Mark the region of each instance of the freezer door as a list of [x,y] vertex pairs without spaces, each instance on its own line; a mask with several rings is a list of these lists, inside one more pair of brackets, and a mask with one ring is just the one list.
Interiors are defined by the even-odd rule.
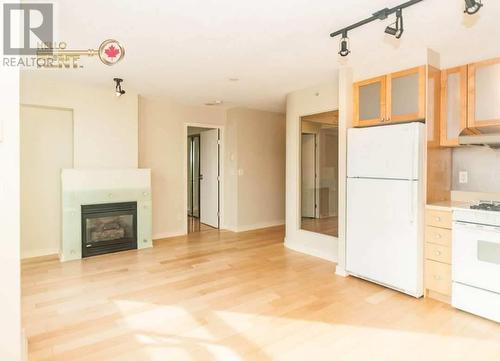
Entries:
[[420,123],[410,123],[404,124],[364,128],[348,129],[348,148],[347,152],[348,170],[348,177],[386,178],[391,179],[420,179],[424,141],[423,133],[424,125]]
[[423,245],[421,232],[418,232],[421,216],[417,207],[419,183],[415,181],[407,181],[372,179],[348,179],[347,190],[347,199],[346,268],[349,273],[402,291],[416,297],[423,296],[423,266]]

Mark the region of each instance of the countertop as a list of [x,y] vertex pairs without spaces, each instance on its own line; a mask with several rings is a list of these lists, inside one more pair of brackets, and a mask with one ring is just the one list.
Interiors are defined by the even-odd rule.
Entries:
[[468,207],[471,203],[472,202],[456,201],[443,201],[439,202],[433,202],[426,204],[426,209],[438,210],[445,211],[450,211],[454,208],[462,207],[468,208]]

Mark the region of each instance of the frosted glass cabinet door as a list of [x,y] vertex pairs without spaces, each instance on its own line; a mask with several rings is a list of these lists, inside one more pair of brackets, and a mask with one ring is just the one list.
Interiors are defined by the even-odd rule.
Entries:
[[475,127],[479,128],[483,126],[496,125],[500,125],[500,58],[485,61],[469,65],[469,122],[470,127]]
[[354,125],[359,127],[380,124],[385,117],[386,95],[386,77],[383,76],[359,82],[354,84],[353,91]]
[[424,119],[426,118],[425,110],[426,96],[426,70],[425,66],[421,66],[388,75],[387,87],[388,111],[387,117],[389,122],[400,122]]
[[461,131],[467,127],[467,66],[461,66],[441,71],[441,138],[440,142],[441,146],[458,146],[458,138]]

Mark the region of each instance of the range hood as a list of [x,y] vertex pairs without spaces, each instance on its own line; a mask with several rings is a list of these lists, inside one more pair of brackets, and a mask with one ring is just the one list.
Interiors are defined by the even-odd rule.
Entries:
[[462,131],[459,136],[459,145],[467,145],[488,146],[495,149],[500,149],[500,126],[485,126],[487,127],[475,128],[467,128]]

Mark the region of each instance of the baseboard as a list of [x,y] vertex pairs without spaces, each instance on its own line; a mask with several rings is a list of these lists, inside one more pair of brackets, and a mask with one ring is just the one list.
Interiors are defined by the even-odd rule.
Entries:
[[335,271],[336,276],[337,275],[343,277],[348,277],[349,275],[346,271],[345,269],[342,269],[338,267],[338,264]]
[[161,233],[153,235],[152,239],[155,240],[159,240],[167,238],[177,237],[182,236],[187,234],[184,232],[164,232],[166,233]]
[[41,257],[46,256],[50,256],[59,255],[60,250],[57,248],[55,249],[45,249],[35,250],[25,251],[21,251],[21,258],[22,260],[27,259]]
[[232,231],[236,232],[243,232],[273,227],[279,226],[283,226],[286,222],[283,220],[277,220],[279,221],[266,222],[262,222],[249,225],[238,226],[235,230]]

